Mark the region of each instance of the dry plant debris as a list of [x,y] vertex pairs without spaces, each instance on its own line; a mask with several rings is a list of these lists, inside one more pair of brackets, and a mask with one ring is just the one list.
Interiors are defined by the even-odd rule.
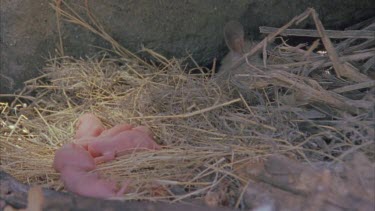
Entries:
[[43,211],[44,201],[45,200],[43,195],[42,188],[39,186],[33,186],[35,187],[31,187],[28,192],[28,204],[26,209],[16,209],[10,206],[5,207],[4,211]]
[[[2,103],[0,129],[1,168],[22,182],[62,190],[58,174],[51,168],[55,150],[72,139],[76,119],[84,112],[94,112],[107,127],[120,123],[127,123],[144,125],[152,129],[159,144],[165,146],[162,150],[151,152],[141,152],[121,157],[113,162],[100,165],[97,171],[118,181],[128,178],[136,182],[131,185],[132,193],[124,195],[123,199],[145,199],[154,201],[193,202],[198,198],[205,198],[207,204],[214,206],[244,206],[244,185],[255,182],[234,167],[250,162],[262,164],[267,157],[276,154],[283,154],[293,159],[313,165],[317,162],[340,163],[348,156],[356,152],[363,152],[370,160],[374,161],[374,118],[375,92],[373,76],[375,52],[373,38],[361,39],[350,33],[350,38],[332,43],[313,9],[308,10],[268,36],[250,51],[247,56],[263,49],[286,29],[311,15],[316,23],[318,33],[327,53],[318,54],[316,48],[320,45],[318,40],[310,45],[303,44],[292,46],[284,42],[265,53],[268,57],[263,64],[251,64],[241,72],[237,72],[226,82],[217,83],[210,79],[210,74],[187,74],[183,65],[187,60],[167,59],[149,49],[143,49],[154,58],[154,62],[146,62],[122,47],[100,28],[95,20],[92,26],[78,16],[62,1],[66,8],[54,7],[62,17],[98,34],[111,43],[114,48],[112,52],[97,57],[77,60],[67,57],[50,59],[42,76],[25,82],[26,88],[16,95],[12,103]],[[374,32],[375,22],[362,29]],[[247,62],[245,58],[238,63]]]

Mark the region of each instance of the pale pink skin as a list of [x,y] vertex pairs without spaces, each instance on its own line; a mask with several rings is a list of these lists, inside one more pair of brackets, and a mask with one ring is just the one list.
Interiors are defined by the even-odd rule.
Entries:
[[[106,137],[111,137],[119,133],[125,131],[130,130],[135,127],[129,124],[119,124],[121,125],[117,125],[109,129],[103,131],[100,135],[101,138]],[[98,139],[94,138],[96,137],[88,136],[84,136],[80,138],[73,140],[74,143],[82,145],[87,151],[87,146],[89,142],[91,142]]]
[[134,126],[130,124],[121,124],[117,125],[109,129],[102,132],[101,135],[102,136],[112,136],[124,131],[130,130],[134,128]]
[[120,196],[125,193],[129,182],[124,182],[124,183],[120,190],[118,190],[116,183],[112,181],[104,180],[106,179],[101,179],[97,173],[93,173],[84,171],[74,168],[65,168],[61,173],[61,179],[63,182],[66,189],[72,192],[83,196],[99,198],[108,198],[118,196]]
[[98,174],[89,172],[95,168],[97,163],[110,161],[115,159],[115,157],[123,154],[130,153],[136,150],[145,149],[160,149],[160,146],[153,140],[151,130],[144,126],[134,127],[128,124],[123,124],[117,125],[110,129],[106,130],[104,126],[96,116],[90,113],[85,113],[78,120],[74,143],[65,144],[63,147],[56,151],[53,166],[56,170],[61,173],[60,178],[64,183],[66,189],[77,194],[84,196],[100,198],[108,198],[118,196],[124,194],[129,183],[129,180],[124,183],[119,191],[115,182],[102,179]]
[[95,168],[97,163],[105,162],[114,160],[116,156],[132,152],[136,150],[147,149],[160,149],[160,146],[153,140],[151,130],[143,126],[134,127],[129,124],[123,124],[117,125],[105,131],[104,126],[96,116],[90,113],[86,113],[80,117],[77,123],[77,131],[75,137],[74,143],[65,144],[63,147],[56,151],[53,166],[56,170],[61,173],[60,177],[64,184],[66,189],[77,194],[84,196],[100,198],[110,198],[124,194],[128,185],[130,180],[124,182],[120,190],[117,187],[115,182],[102,179],[98,174],[89,172]]
[[[88,113],[81,116],[79,120],[80,124],[77,131],[76,136],[74,143],[81,145],[94,157],[95,163],[107,162],[115,159],[115,157],[124,154],[132,152],[136,150],[147,149],[160,149],[160,146],[156,144],[152,137],[152,132],[147,127],[141,126],[135,127],[129,124],[123,124],[117,125],[107,130],[100,131],[100,135],[97,136],[89,135],[94,133],[95,126],[99,125],[100,120],[96,118],[93,114]],[[88,135],[83,134],[82,131],[87,128],[92,131],[89,131]]]
[[60,178],[63,182],[66,189],[70,191],[78,194],[84,196],[100,198],[108,198],[121,195],[125,193],[127,186],[129,182],[124,183],[122,188],[119,191],[115,182],[108,181],[100,178],[97,173],[91,173],[87,171],[95,169],[95,164],[94,159],[82,146],[73,143],[69,143],[64,145],[63,147],[56,151],[53,166],[55,170],[61,173]]
[[152,131],[148,128],[144,126],[138,126],[133,129],[139,131],[140,131],[145,133],[151,137],[153,137],[153,135]]
[[77,130],[74,139],[79,139],[85,137],[96,137],[100,135],[105,129],[104,125],[102,123],[99,118],[97,118],[94,114],[90,113],[86,113],[82,115],[81,115],[78,120],[76,126]]
[[115,159],[115,157],[136,151],[136,150],[149,149],[160,149],[160,147],[152,138],[150,135],[150,131],[146,127],[140,126],[141,127],[136,127],[131,130],[121,131],[123,132],[116,133],[112,136],[100,136],[96,138],[90,142],[87,142],[84,146],[94,158],[95,163],[107,162]]
[[55,155],[53,165],[54,169],[59,172],[63,171],[64,168],[69,167],[74,167],[74,168],[82,170],[87,171],[93,170],[95,167],[95,163],[93,158],[88,151],[87,151],[80,145],[72,143],[67,143],[69,144],[66,144],[55,152]]

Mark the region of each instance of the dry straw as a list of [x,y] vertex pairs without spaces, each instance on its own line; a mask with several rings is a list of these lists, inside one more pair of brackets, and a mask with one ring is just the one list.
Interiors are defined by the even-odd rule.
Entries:
[[[241,200],[243,186],[247,181],[237,174],[237,167],[246,162],[257,162],[272,154],[282,153],[307,162],[327,160],[340,161],[355,151],[362,150],[373,159],[374,115],[374,82],[366,74],[372,69],[362,70],[370,57],[342,62],[336,51],[317,18],[314,10],[310,9],[279,30],[267,37],[248,54],[264,49],[262,45],[269,43],[286,28],[312,14],[327,51],[326,55],[318,55],[313,49],[317,44],[309,46],[290,46],[284,42],[268,52],[267,68],[262,64],[252,64],[242,73],[235,76],[228,86],[212,81],[206,73],[194,75],[185,73],[183,64],[190,61],[165,58],[149,49],[144,49],[154,60],[154,64],[148,63],[122,47],[107,34],[89,12],[93,25],[89,24],[67,5],[63,5],[66,11],[54,6],[61,16],[70,22],[76,23],[101,36],[112,44],[114,50],[109,54],[81,60],[64,57],[49,60],[42,76],[26,82],[26,87],[11,104],[2,103],[0,136],[1,156],[1,168],[23,182],[41,185],[59,190],[63,188],[58,175],[51,166],[55,150],[71,140],[75,131],[75,122],[82,113],[93,112],[109,127],[123,122],[148,126],[155,134],[156,141],[164,146],[162,150],[139,152],[120,157],[115,161],[100,165],[97,170],[105,176],[120,181],[132,178],[131,193],[123,197],[129,199],[166,200],[175,202],[203,196],[224,181],[229,182],[233,206]],[[353,37],[334,45],[339,46],[347,41],[354,50],[341,56],[348,58],[366,52],[374,56],[374,46],[363,45],[367,41],[353,42]],[[357,70],[361,80],[349,76]],[[346,80],[329,72],[332,68]],[[361,50],[353,47],[363,44]],[[250,71],[255,66],[259,71]]]

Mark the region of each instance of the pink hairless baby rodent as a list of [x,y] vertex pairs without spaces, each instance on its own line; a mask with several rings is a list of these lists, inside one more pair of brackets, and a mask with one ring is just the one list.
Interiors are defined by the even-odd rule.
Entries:
[[[134,126],[130,124],[119,124],[109,129],[101,131],[100,138],[101,136],[103,140],[103,137],[111,137],[118,134],[119,133],[125,131],[130,130],[135,127]],[[85,147],[86,151],[88,143],[98,139],[96,139],[94,138],[98,136],[92,137],[94,136],[81,135],[80,137],[74,140],[73,139],[74,143],[79,144]],[[81,129],[79,128],[78,128],[77,131]],[[86,121],[88,121],[87,119]]]
[[151,133],[146,127],[141,126],[130,129],[132,130],[126,130],[116,133],[109,133],[106,135],[100,136],[91,141],[92,142],[87,142],[83,145],[94,158],[95,163],[107,162],[113,160],[118,156],[129,153],[139,150],[149,149],[153,150],[160,149],[160,147],[152,138],[150,134]]
[[[160,149],[160,146],[154,141],[152,137],[152,133],[147,127],[141,126],[135,127],[129,124],[119,124],[107,130],[101,131],[100,135],[95,137],[91,136],[88,136],[84,134],[76,135],[77,139],[74,140],[74,143],[81,145],[94,157],[95,163],[107,162],[115,159],[115,157],[125,154],[133,152],[137,150],[152,149]],[[101,125],[100,120],[91,114],[84,114],[81,118],[80,116],[81,123],[80,125],[87,129],[95,130],[97,125]],[[78,126],[77,133],[83,130]],[[89,134],[94,134],[91,130]]]
[[101,135],[102,136],[112,136],[124,131],[130,130],[134,128],[134,126],[130,124],[121,124],[117,125],[109,129],[102,132]]
[[99,198],[108,198],[118,196],[124,194],[128,185],[128,182],[124,182],[121,188],[117,188],[116,182],[106,180],[101,178],[97,173],[88,172],[84,171],[74,168],[66,168],[61,173],[61,179],[63,182],[66,189],[74,193],[84,196]]
[[99,174],[88,172],[94,170],[96,166],[93,158],[82,146],[72,143],[67,143],[63,147],[56,151],[53,166],[55,170],[61,173],[60,178],[63,182],[66,189],[70,191],[78,194],[84,196],[102,198],[107,198],[121,195],[126,191],[127,183],[119,190],[118,189],[115,182],[105,180],[100,178]]
[[77,129],[75,136],[75,139],[79,139],[83,137],[95,137],[100,135],[105,129],[104,125],[102,123],[99,118],[97,118],[94,114],[90,113],[86,113],[82,115],[81,115],[78,120],[76,125]]
[[56,171],[61,172],[67,167],[74,168],[86,171],[94,170],[96,166],[94,160],[90,154],[81,146],[77,144],[71,143],[67,143],[69,144],[66,144],[55,152],[54,163],[53,161],[53,166]]

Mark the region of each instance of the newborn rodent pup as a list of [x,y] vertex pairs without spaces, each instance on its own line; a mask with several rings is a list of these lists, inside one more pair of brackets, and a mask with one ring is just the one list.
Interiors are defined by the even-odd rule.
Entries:
[[[241,59],[244,55],[246,53],[257,43],[252,41],[246,40],[244,36],[245,36],[244,30],[242,24],[237,21],[229,21],[224,28],[224,37],[226,44],[229,49],[229,53],[225,56],[221,62],[221,65],[218,72],[214,78],[217,80],[223,80],[228,79],[229,76],[235,74],[233,73],[238,73],[245,68],[246,68],[247,64],[245,63],[235,69],[232,68],[234,64]],[[259,52],[252,56],[247,60],[253,64],[262,64],[262,60]]]
[[77,130],[75,135],[75,139],[79,139],[83,137],[96,137],[100,135],[105,129],[104,125],[102,123],[98,117],[91,113],[86,113],[82,115],[81,115],[78,120],[76,126]]
[[142,126],[138,126],[133,128],[129,130],[121,131],[116,131],[112,136],[104,134],[105,135],[101,136],[90,142],[84,143],[83,145],[94,158],[95,163],[107,162],[113,160],[117,157],[122,155],[131,153],[137,150],[141,150],[148,149],[153,150],[160,149],[160,146],[153,140],[152,136],[152,132],[146,127]]
[[96,166],[94,160],[88,151],[87,151],[81,146],[77,144],[73,143],[70,143],[66,144],[55,152],[55,158],[54,156],[53,166],[56,171],[61,172],[67,167],[74,168],[84,171],[89,171],[94,170]]

